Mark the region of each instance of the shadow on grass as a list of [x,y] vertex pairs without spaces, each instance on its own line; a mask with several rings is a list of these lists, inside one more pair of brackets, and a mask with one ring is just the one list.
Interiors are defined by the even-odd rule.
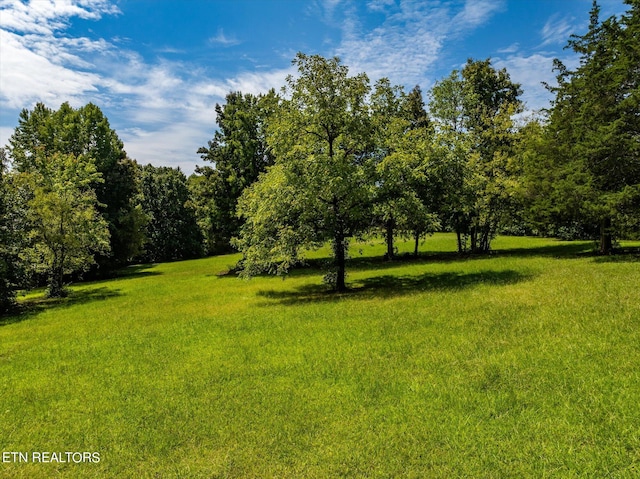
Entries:
[[47,298],[41,297],[29,299],[21,302],[16,313],[8,316],[0,317],[0,326],[17,323],[26,320],[31,319],[45,310],[64,308],[88,303],[92,302],[105,300],[123,295],[118,290],[114,290],[106,287],[98,287],[96,288],[73,291],[65,298]]
[[[421,252],[417,257],[409,253],[398,255],[392,261],[380,256],[353,256],[347,260],[347,271],[359,271],[382,270],[396,268],[404,264],[444,264],[503,257],[537,257],[560,258],[582,258],[596,256],[592,242],[584,241],[527,248],[499,249],[483,254],[459,253],[454,251],[450,252]],[[330,257],[319,258],[307,259],[298,266],[290,270],[288,275],[292,277],[301,277],[322,274],[333,265]],[[239,270],[236,266],[229,266],[228,268],[211,275],[221,278],[237,278]],[[268,277],[272,275],[266,274],[257,275],[257,277]]]
[[574,242],[566,243],[526,248],[519,248],[501,249],[493,251],[488,255],[504,256],[527,257],[533,257],[574,258],[588,257],[595,255],[594,243],[590,241],[578,241]]
[[112,278],[124,279],[122,278],[139,278],[143,277],[152,276],[162,275],[163,273],[156,271],[150,271],[157,265],[151,264],[141,264],[137,265],[133,265],[117,270]]
[[[461,273],[449,272],[433,274],[430,273],[416,276],[401,276],[385,275],[356,281],[350,285],[350,289],[344,293],[337,293],[330,291],[323,285],[307,285],[292,291],[277,291],[271,290],[258,292],[258,295],[280,304],[291,305],[309,302],[333,302],[351,298],[358,299],[389,298],[423,292],[434,291],[453,291],[466,289],[479,285],[504,285],[513,284],[531,279],[533,275],[511,270],[502,271],[488,271],[476,273]],[[269,305],[271,301],[263,304]]]
[[615,250],[614,254],[610,255],[604,256],[599,255],[594,258],[594,262],[601,263],[631,263],[640,262],[640,247],[628,247],[626,248],[619,248]]

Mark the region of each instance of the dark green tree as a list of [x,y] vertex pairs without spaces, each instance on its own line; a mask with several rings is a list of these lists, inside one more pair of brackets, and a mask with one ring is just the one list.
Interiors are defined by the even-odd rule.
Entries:
[[139,258],[145,261],[160,262],[200,257],[203,253],[203,241],[202,234],[196,219],[194,209],[191,203],[186,177],[178,168],[158,167],[148,164],[141,169],[142,209],[149,219],[145,228],[147,240],[144,253]]
[[8,161],[4,149],[0,149],[0,315],[10,311],[15,304],[15,291],[24,284],[26,270],[24,261],[20,258],[20,253],[26,246],[26,203],[17,188],[14,180],[16,176],[8,171]]
[[255,182],[260,174],[273,164],[273,157],[266,141],[265,132],[267,118],[277,100],[273,91],[265,95],[255,95],[233,92],[228,94],[224,105],[217,104],[215,108],[218,128],[208,146],[200,148],[198,152],[203,160],[211,162],[213,166],[197,167],[196,172],[201,180],[194,179],[191,183],[199,223],[204,232],[209,253],[228,252],[231,248],[230,239],[237,235],[243,220],[236,214],[237,201],[245,188]]
[[[614,237],[638,224],[636,206],[640,201],[640,89],[640,3],[636,0],[626,0],[630,10],[619,19],[614,16],[601,22],[599,6],[594,1],[588,32],[581,36],[573,36],[568,45],[580,56],[580,65],[574,70],[569,70],[556,59],[558,86],[551,89],[557,94],[551,109],[545,134],[545,152],[549,173],[543,180],[550,183],[562,216],[599,226],[599,253],[608,254],[613,250]],[[546,210],[541,204],[539,199],[538,210]]]

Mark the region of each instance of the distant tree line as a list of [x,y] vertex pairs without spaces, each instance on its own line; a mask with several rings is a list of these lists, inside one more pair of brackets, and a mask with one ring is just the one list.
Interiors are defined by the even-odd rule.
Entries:
[[352,76],[339,59],[299,53],[294,60],[298,75],[289,77],[281,92],[255,95],[232,92],[215,108],[217,129],[208,145],[197,150],[208,166],[199,166],[188,179],[178,168],[142,166],[127,156],[120,140],[98,107],[92,104],[76,109],[65,103],[56,112],[41,104],[21,113],[17,127],[0,157],[0,312],[10,308],[17,289],[46,282],[49,296],[65,295],[65,284],[78,274],[103,275],[129,263],[176,260],[234,251],[243,252],[239,270],[247,277],[264,272],[283,274],[300,262],[300,251],[331,242],[334,260],[325,280],[339,291],[344,290],[350,239],[378,232],[385,238],[387,259],[394,259],[396,238],[413,238],[416,256],[421,239],[435,231],[454,231],[459,253],[486,253],[497,233],[597,239],[600,254],[611,254],[618,238],[637,238],[640,234],[640,33],[640,1],[626,0],[629,8],[625,15],[600,21],[599,8],[594,2],[588,33],[572,37],[569,45],[581,58],[575,71],[555,61],[558,85],[549,88],[556,96],[550,108],[534,117],[523,118],[522,91],[505,70],[496,70],[489,60],[471,60],[434,85],[425,101],[418,85],[408,93],[383,77],[372,86],[365,73]]

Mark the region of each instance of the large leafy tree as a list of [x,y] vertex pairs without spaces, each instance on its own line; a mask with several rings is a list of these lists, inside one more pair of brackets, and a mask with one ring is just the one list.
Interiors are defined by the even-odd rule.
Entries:
[[260,173],[273,163],[273,157],[266,141],[266,123],[269,113],[277,100],[273,91],[265,95],[255,95],[233,92],[228,94],[224,105],[217,104],[215,108],[217,128],[213,140],[209,141],[208,146],[200,148],[198,152],[203,160],[211,162],[213,166],[198,167],[190,185],[197,211],[199,223],[205,234],[208,252],[213,253],[229,251],[231,238],[237,235],[242,222],[236,213],[237,201],[245,188],[257,180]]
[[203,252],[203,240],[201,231],[197,224],[194,209],[191,203],[186,177],[179,168],[158,167],[148,164],[141,169],[142,209],[149,219],[145,229],[148,240],[144,252],[140,257],[141,260],[158,262],[185,259],[201,256]]
[[512,116],[522,111],[520,86],[512,82],[507,71],[493,69],[490,60],[470,60],[460,72],[453,72],[451,76],[435,86],[432,93],[431,109],[437,121],[442,145],[448,147],[451,166],[452,185],[456,192],[450,195],[449,214],[458,234],[459,250],[466,250],[468,240],[471,252],[487,252],[506,209],[513,185],[510,169],[515,153],[517,135]]
[[43,155],[52,156],[57,153],[90,159],[100,174],[100,180],[90,184],[97,196],[101,215],[109,225],[110,237],[110,255],[98,258],[101,265],[109,267],[124,264],[137,254],[144,240],[140,233],[145,220],[135,202],[138,186],[135,174],[135,162],[127,158],[122,143],[104,115],[96,105],[90,103],[76,110],[66,102],[57,110],[50,109],[40,102],[30,111],[25,109],[20,113],[18,126],[9,140],[8,151],[13,161],[13,167],[22,172],[32,172],[38,168],[38,158]]
[[65,295],[65,277],[70,274],[88,269],[94,262],[94,253],[107,253],[109,248],[109,232],[107,224],[98,211],[98,201],[92,185],[101,182],[101,174],[97,171],[94,163],[88,157],[57,153],[50,155],[36,153],[32,159],[33,167],[30,171],[20,173],[19,181],[30,191],[27,216],[29,227],[28,236],[29,244],[22,254],[36,272],[46,274],[48,278],[48,296],[57,297]]
[[0,314],[7,312],[14,306],[15,292],[23,284],[25,277],[25,262],[20,258],[20,253],[26,245],[25,239],[26,233],[26,204],[15,183],[15,174],[9,174],[7,167],[8,162],[4,149],[0,149]]
[[294,60],[299,76],[288,78],[284,96],[268,125],[268,143],[275,157],[275,164],[252,186],[245,191],[239,202],[239,211],[246,221],[236,244],[244,254],[244,274],[251,275],[261,271],[284,272],[296,261],[299,247],[317,245],[329,239],[333,249],[333,268],[327,277],[338,291],[346,290],[345,280],[349,238],[365,230],[370,225],[371,199],[370,143],[371,139],[370,110],[366,100],[371,88],[365,74],[349,76],[348,69],[338,58],[327,59],[317,55],[309,56],[299,53]]
[[[569,70],[559,61],[554,62],[558,73],[558,87],[551,89],[557,94],[549,116],[544,152],[549,169],[542,182],[551,183],[551,191],[560,207],[558,213],[565,217],[580,218],[599,226],[600,252],[606,255],[612,251],[614,236],[630,225],[637,228],[638,204],[640,200],[640,78],[640,1],[626,0],[630,8],[622,18],[611,17],[604,21],[599,18],[600,9],[594,1],[588,32],[582,36],[574,36],[568,44],[580,57],[580,65],[574,70]],[[544,199],[538,196],[537,208],[543,210]]]
[[372,185],[375,199],[374,210],[377,220],[384,226],[387,248],[386,257],[391,260],[394,256],[394,235],[399,233],[404,236],[414,235],[415,240],[414,254],[417,255],[420,237],[436,226],[435,204],[436,184],[432,176],[433,144],[433,131],[425,110],[420,89],[416,87],[406,96],[399,87],[392,87],[387,79],[382,79],[376,83],[371,100],[374,145],[375,179]]
[[411,207],[409,190],[406,183],[407,162],[395,161],[397,157],[396,151],[399,146],[400,138],[408,127],[409,123],[403,116],[403,102],[405,95],[401,87],[391,85],[387,77],[376,82],[371,99],[371,111],[373,131],[373,159],[376,166],[376,180],[373,185],[374,191],[374,211],[377,221],[384,230],[387,248],[386,259],[393,259],[395,254],[394,247],[394,238],[397,228],[402,227],[406,210]]

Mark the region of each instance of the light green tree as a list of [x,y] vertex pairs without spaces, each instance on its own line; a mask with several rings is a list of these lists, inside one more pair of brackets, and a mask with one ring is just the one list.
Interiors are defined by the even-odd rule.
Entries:
[[109,232],[107,223],[98,211],[98,204],[95,192],[90,185],[101,182],[101,175],[96,169],[94,162],[83,156],[56,153],[52,155],[35,153],[32,170],[20,174],[20,182],[30,190],[31,197],[28,204],[28,221],[30,229],[28,233],[28,247],[23,251],[23,256],[37,273],[45,273],[48,277],[48,297],[58,297],[66,295],[65,278],[69,274],[85,270],[94,263],[94,254],[99,253],[106,254],[109,249]]
[[386,257],[391,260],[394,256],[394,235],[405,237],[412,236],[415,240],[414,255],[417,255],[420,238],[425,234],[436,229],[439,225],[436,210],[437,181],[434,177],[433,130],[426,114],[419,88],[415,88],[406,96],[399,87],[392,88],[388,80],[384,79],[377,82],[371,101],[374,132],[374,159],[376,167],[374,180],[372,186],[375,198],[374,211],[377,219],[384,227],[387,246]]
[[298,77],[289,77],[280,103],[267,128],[267,140],[275,158],[275,164],[252,186],[248,188],[239,200],[238,209],[246,221],[236,245],[244,254],[243,266],[245,276],[262,271],[284,273],[295,262],[300,248],[315,246],[330,240],[333,252],[333,267],[326,279],[339,291],[344,291],[349,238],[364,231],[370,224],[372,201],[370,156],[371,131],[369,106],[366,101],[371,87],[365,74],[349,76],[348,69],[337,58],[327,59],[317,55],[309,56],[299,53],[294,61],[298,69]]
[[126,264],[139,252],[145,239],[142,233],[146,220],[136,202],[139,186],[136,176],[137,164],[127,157],[123,144],[98,106],[91,103],[76,109],[64,102],[58,110],[51,109],[39,102],[32,110],[23,109],[19,116],[18,124],[9,140],[7,149],[15,170],[25,172],[33,171],[37,166],[38,157],[57,153],[90,159],[100,174],[100,181],[91,184],[99,203],[99,212],[109,225],[110,239],[109,257],[98,256],[97,260],[102,268],[108,269]]
[[515,153],[516,142],[518,137],[513,118],[522,109],[520,85],[512,82],[507,71],[493,69],[490,60],[479,61],[469,60],[460,72],[456,71],[433,88],[430,107],[436,121],[438,136],[437,144],[443,148],[441,157],[448,161],[448,166],[442,172],[449,178],[444,209],[449,222],[458,233],[458,251],[489,252],[491,240],[497,232],[501,220],[506,212],[512,192],[514,179],[510,172]]

